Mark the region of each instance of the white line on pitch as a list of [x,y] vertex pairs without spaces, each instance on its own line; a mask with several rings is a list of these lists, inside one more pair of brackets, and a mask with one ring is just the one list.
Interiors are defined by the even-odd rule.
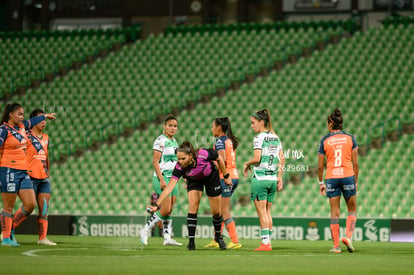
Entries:
[[22,255],[34,257],[40,256],[36,254],[39,252],[52,251],[72,250],[87,249],[89,248],[72,248],[74,249],[68,248],[63,248],[59,249],[60,248],[56,249],[42,249],[30,250],[23,252],[22,251]]

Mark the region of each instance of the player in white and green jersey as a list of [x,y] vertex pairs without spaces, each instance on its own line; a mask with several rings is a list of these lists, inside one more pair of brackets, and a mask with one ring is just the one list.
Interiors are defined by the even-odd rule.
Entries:
[[[254,142],[253,144],[254,150],[261,150],[261,155],[260,162],[255,164],[253,170],[254,174],[254,178],[260,181],[270,181],[276,183],[278,171],[277,171],[279,160],[279,153],[282,149],[282,145],[280,140],[278,136],[273,133],[269,131],[262,132],[254,138]],[[269,197],[261,199],[267,199],[270,203],[274,199]],[[259,194],[253,197],[253,201]]]
[[[177,151],[178,145],[174,136],[178,128],[178,122],[175,116],[170,115],[166,117],[164,124],[164,130],[162,135],[158,136],[153,145],[153,164],[154,168],[153,179],[153,186],[154,190],[158,196],[162,193],[162,191],[167,185],[172,175],[172,173],[177,162],[176,149]],[[148,238],[151,234],[151,230],[162,220],[163,224],[164,245],[169,245],[178,246],[183,245],[171,239],[172,227],[172,222],[171,215],[173,207],[175,203],[178,192],[178,186],[177,184],[170,196],[170,199],[166,199],[160,207],[159,211],[153,213],[149,220],[141,232],[140,239],[144,245],[148,245]]]
[[276,190],[281,190],[283,187],[282,175],[285,161],[281,142],[278,136],[274,133],[271,122],[269,110],[264,109],[255,113],[251,116],[251,128],[258,134],[255,138],[253,143],[254,153],[254,157],[244,164],[243,172],[246,177],[251,169],[251,166],[254,165],[253,171],[254,173],[252,181],[251,194],[251,199],[254,203],[258,214],[261,228],[261,245],[254,251],[272,251],[270,240],[273,225],[271,213],[270,212]]
[[[166,134],[162,134],[154,141],[153,148],[155,152],[155,161],[156,163],[159,155],[158,166],[154,163],[153,182],[153,187],[157,195],[159,196],[171,177],[172,173],[177,162],[176,149],[177,151],[178,145],[176,140],[174,137],[170,138]],[[177,185],[170,196],[176,196],[178,192]],[[158,167],[161,173],[161,175],[156,171]]]

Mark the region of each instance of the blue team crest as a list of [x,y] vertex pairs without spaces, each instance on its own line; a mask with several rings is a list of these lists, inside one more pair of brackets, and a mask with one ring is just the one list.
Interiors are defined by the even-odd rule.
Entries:
[[18,132],[14,129],[11,127],[9,126],[5,129],[9,129],[7,130],[10,131],[13,136],[18,140],[21,145],[22,143],[22,145],[27,143],[26,139]]
[[41,143],[37,141],[33,142],[33,144],[37,151],[42,150],[43,150]]
[[[32,135],[30,135],[30,137],[32,141],[32,143],[34,147],[38,153],[38,154],[45,155],[45,152],[42,145],[40,141]],[[47,142],[46,143],[47,145]]]

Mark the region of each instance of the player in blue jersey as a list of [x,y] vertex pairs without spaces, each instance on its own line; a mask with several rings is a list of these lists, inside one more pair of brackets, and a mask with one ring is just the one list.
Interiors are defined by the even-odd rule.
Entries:
[[[217,139],[214,148],[224,160],[227,170],[232,180],[232,186],[227,186],[224,182],[223,174],[220,172],[220,180],[222,187],[222,196],[221,200],[222,214],[225,226],[232,241],[227,245],[227,249],[240,249],[242,245],[239,242],[237,234],[235,222],[230,213],[230,203],[231,197],[238,185],[238,181],[239,177],[236,165],[236,150],[239,144],[239,140],[233,133],[231,126],[230,119],[227,117],[219,117],[214,120],[212,126],[211,130],[213,134]],[[213,240],[208,244],[203,247],[210,247],[217,248],[220,246]]]
[[[0,127],[0,185],[3,208],[0,217],[2,232],[2,246],[20,246],[14,239],[12,230],[13,224],[18,224],[29,216],[36,205],[36,199],[33,189],[33,185],[27,172],[27,158],[26,154],[27,144],[27,139],[26,130],[46,119],[55,119],[55,114],[48,114],[35,117],[30,120],[24,120],[24,111],[21,105],[17,103],[7,104],[4,110]],[[13,209],[18,195],[23,204],[13,216]]]

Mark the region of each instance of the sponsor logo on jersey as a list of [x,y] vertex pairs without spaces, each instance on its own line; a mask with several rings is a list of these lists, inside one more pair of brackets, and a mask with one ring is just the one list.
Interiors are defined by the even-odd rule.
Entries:
[[333,137],[328,139],[328,145],[332,145],[331,146],[338,144],[342,144],[347,143],[347,139],[349,138],[346,137]]
[[270,137],[268,136],[264,138],[264,141],[267,142],[274,141],[278,141],[278,138],[276,137]]
[[344,169],[342,168],[335,168],[334,170],[333,168],[332,174],[336,176],[340,176],[344,175]]

